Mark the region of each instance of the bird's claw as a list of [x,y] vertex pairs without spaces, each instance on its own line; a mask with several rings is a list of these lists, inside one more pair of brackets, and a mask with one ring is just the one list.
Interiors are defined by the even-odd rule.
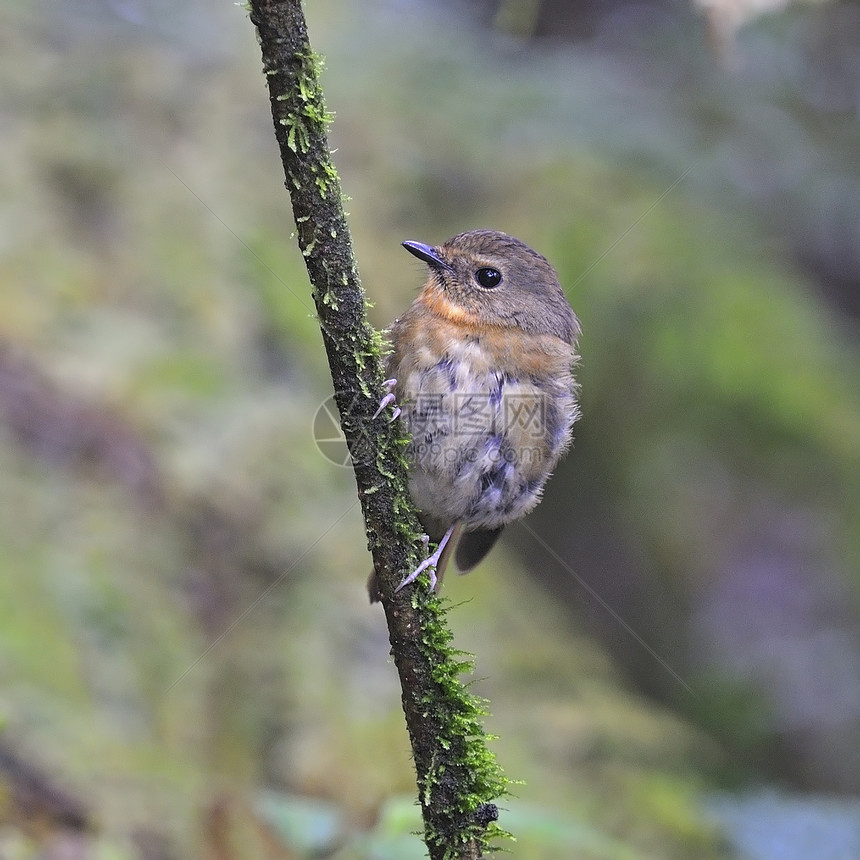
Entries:
[[374,414],[373,419],[377,418],[387,406],[395,400],[395,397],[393,393],[387,393],[381,400],[378,408]]
[[[430,587],[431,591],[435,590],[437,583],[436,567],[439,563],[443,553],[454,531],[456,524],[452,524],[440,541],[435,551],[427,558],[396,587],[395,594],[407,585],[415,581],[418,576],[426,569],[430,568]],[[425,534],[421,537],[426,549],[429,545],[429,536]]]
[[[387,391],[381,400],[378,408],[374,414],[372,420],[375,420],[389,404],[393,403],[396,399],[392,389],[396,384],[397,379],[387,379],[383,384]],[[394,421],[401,413],[401,408],[397,405],[389,421]]]
[[438,560],[436,553],[426,559],[396,587],[395,594],[407,585],[415,581],[417,578],[425,569],[430,568],[430,589],[434,590],[437,582],[437,578],[435,570],[435,565]]

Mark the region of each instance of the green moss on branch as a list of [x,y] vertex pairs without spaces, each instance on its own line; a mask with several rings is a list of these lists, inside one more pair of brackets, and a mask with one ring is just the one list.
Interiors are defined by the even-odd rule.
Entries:
[[326,109],[319,77],[322,59],[311,50],[300,0],[251,0],[251,19],[258,31],[276,135],[293,208],[300,250],[305,258],[344,433],[353,458],[356,481],[389,630],[392,652],[401,682],[403,707],[413,751],[427,844],[432,860],[456,860],[481,857],[493,838],[503,832],[496,827],[497,810],[492,801],[506,793],[507,782],[486,741],[482,726],[483,704],[466,690],[458,678],[472,664],[453,648],[442,606],[423,576],[414,588],[394,592],[406,573],[420,562],[423,551],[420,527],[408,493],[403,449],[406,443],[397,425],[374,415],[383,385],[383,340],[367,320],[365,295],[360,283],[342,203],[340,182],[330,156],[326,131],[333,117]]

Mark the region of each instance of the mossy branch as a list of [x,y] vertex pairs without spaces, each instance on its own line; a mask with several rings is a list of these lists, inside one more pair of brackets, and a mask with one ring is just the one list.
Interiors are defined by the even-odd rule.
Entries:
[[393,657],[401,682],[403,707],[417,771],[418,795],[424,817],[424,837],[432,860],[481,857],[493,838],[503,833],[495,823],[499,812],[492,801],[506,793],[507,781],[488,747],[482,726],[483,704],[464,688],[458,676],[472,664],[453,648],[442,606],[422,576],[416,585],[396,593],[395,588],[424,555],[420,527],[407,490],[403,432],[383,416],[372,418],[383,390],[383,339],[369,324],[342,203],[341,187],[327,147],[327,126],[330,122],[319,80],[320,59],[311,50],[300,0],[250,0],[251,20],[258,31],[276,133],[297,228],[299,247],[306,261],[344,433],[352,456],[356,481],[388,626]]

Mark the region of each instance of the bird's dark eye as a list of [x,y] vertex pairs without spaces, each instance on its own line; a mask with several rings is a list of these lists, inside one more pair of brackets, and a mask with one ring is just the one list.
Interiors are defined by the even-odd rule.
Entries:
[[481,286],[489,289],[497,287],[502,282],[502,275],[498,270],[487,267],[478,269],[475,273],[475,277],[477,281]]

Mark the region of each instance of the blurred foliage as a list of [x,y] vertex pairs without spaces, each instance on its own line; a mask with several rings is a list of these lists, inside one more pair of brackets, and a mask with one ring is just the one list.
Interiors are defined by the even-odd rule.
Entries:
[[709,806],[717,818],[723,822],[736,834],[736,841],[742,856],[751,860],[797,860],[812,856],[826,860],[834,860],[856,856],[860,850],[860,810],[856,803],[825,796],[800,799],[769,790],[737,796],[717,794],[709,802]]
[[[458,644],[478,654],[476,690],[491,701],[497,752],[508,773],[525,780],[500,822],[517,834],[516,858],[727,857],[726,830],[748,854],[747,822],[775,820],[754,801],[732,814],[702,801],[715,787],[777,777],[796,787],[857,791],[860,400],[856,330],[847,316],[857,207],[855,80],[836,61],[854,20],[843,4],[775,16],[737,34],[738,72],[719,67],[692,15],[608,16],[571,48],[537,27],[538,44],[485,30],[450,7],[368,1],[308,5],[314,47],[328,55],[327,93],[362,273],[381,327],[406,306],[422,272],[397,246],[406,237],[435,242],[469,227],[490,226],[518,235],[554,261],[583,324],[583,417],[574,448],[532,521],[569,566],[565,571],[512,529],[522,562],[501,548],[475,575],[446,582]],[[331,390],[282,179],[252,30],[241,9],[197,3],[71,1],[61,8],[11,2],[0,7],[3,146],[0,164],[0,796],[0,853],[3,857],[242,858],[421,856],[410,760],[383,621],[363,595],[368,562],[351,474],[319,453],[311,428]]]

